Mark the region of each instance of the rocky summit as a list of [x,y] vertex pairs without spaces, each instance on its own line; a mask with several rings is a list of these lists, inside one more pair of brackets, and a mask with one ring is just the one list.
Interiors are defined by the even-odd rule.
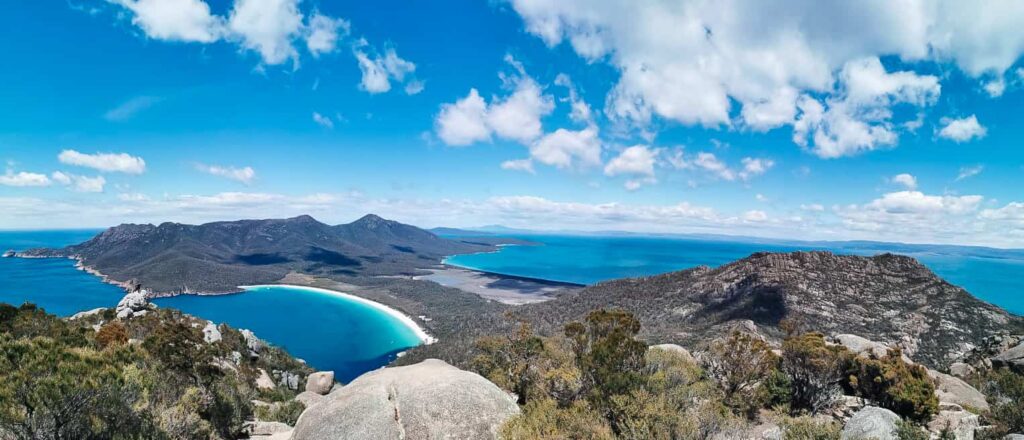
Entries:
[[494,439],[502,422],[519,412],[515,399],[479,375],[461,370],[442,361],[430,359],[411,366],[388,368],[365,374],[349,384],[336,390],[304,411],[296,423],[292,440],[347,439]]
[[603,282],[548,302],[523,307],[523,314],[551,331],[558,331],[557,323],[581,317],[590,310],[602,307],[624,308],[640,318],[643,325],[643,337],[651,343],[676,343],[688,347],[699,347],[714,338],[736,330],[755,332],[775,341],[783,336],[782,323],[787,322],[803,331],[818,331],[827,335],[852,334],[902,350],[911,358],[933,368],[946,367],[992,334],[1024,326],[1022,318],[977,299],[963,289],[943,280],[913,258],[889,254],[870,257],[839,255],[828,252],[796,252],[792,253],[760,253],[716,268],[702,267],[660,275]]

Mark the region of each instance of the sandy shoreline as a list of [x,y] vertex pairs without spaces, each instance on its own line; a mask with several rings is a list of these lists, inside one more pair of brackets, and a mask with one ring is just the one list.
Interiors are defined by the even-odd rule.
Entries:
[[437,339],[431,336],[417,323],[409,316],[393,308],[378,302],[354,295],[334,290],[322,288],[287,284],[263,284],[259,285],[238,286],[240,288],[246,290],[271,287],[281,287],[305,290],[351,300],[362,303],[379,310],[393,317],[412,330],[425,346],[437,342]]
[[498,274],[447,264],[443,268],[429,269],[432,274],[417,276],[413,279],[431,281],[447,287],[451,287],[478,295],[484,298],[512,305],[520,305],[541,302],[553,299],[560,294],[578,289],[584,286],[552,281]]

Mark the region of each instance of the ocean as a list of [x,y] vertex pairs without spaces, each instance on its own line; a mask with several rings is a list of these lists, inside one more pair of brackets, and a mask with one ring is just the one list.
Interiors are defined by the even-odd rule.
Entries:
[[[225,296],[181,296],[154,300],[158,306],[176,308],[193,315],[237,328],[249,328],[259,337],[285,349],[318,370],[333,370],[338,381],[347,382],[364,373],[387,365],[402,351],[419,344],[419,340],[413,331],[389,315],[360,302],[300,289],[271,287]],[[65,316],[99,307],[114,307],[124,294],[121,288],[104,283],[98,278],[74,267],[74,261],[67,259],[38,259],[0,258],[0,302],[16,305],[31,302],[56,315]],[[94,230],[75,231],[0,231],[0,253],[9,249],[22,250],[34,247],[60,247],[85,241],[100,231]]]
[[503,246],[499,252],[451,256],[445,260],[447,264],[493,273],[581,284],[591,284],[609,279],[652,275],[704,265],[715,267],[763,251],[788,252],[802,250],[829,250],[841,254],[872,255],[885,252],[902,253],[916,258],[946,280],[965,289],[977,297],[1014,313],[1024,315],[1024,252],[942,246],[922,246],[859,242],[847,243],[810,243],[748,242],[723,239],[697,239],[678,237],[600,236],[510,234],[502,236],[537,243],[529,246]]

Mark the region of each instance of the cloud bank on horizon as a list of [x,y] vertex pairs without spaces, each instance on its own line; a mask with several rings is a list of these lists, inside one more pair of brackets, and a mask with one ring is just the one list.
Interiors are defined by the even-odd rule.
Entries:
[[[756,1],[509,0],[456,11],[410,5],[331,5],[299,0],[77,0],[63,18],[82,32],[94,32],[137,52],[122,65],[178,63],[181,73],[164,72],[148,86],[136,76],[119,79],[120,100],[82,93],[86,107],[102,107],[91,126],[75,129],[27,123],[0,129],[0,158],[8,161],[0,180],[0,227],[62,227],[107,225],[124,221],[196,221],[309,214],[341,222],[369,211],[426,226],[469,226],[494,223],[533,228],[665,232],[709,232],[826,239],[869,239],[1024,247],[1024,195],[1011,189],[1024,183],[1024,125],[1013,115],[1023,102],[1024,2],[997,0],[981,6],[951,0],[762,2]],[[30,72],[38,58],[12,67]],[[12,38],[5,45],[41,45]]]

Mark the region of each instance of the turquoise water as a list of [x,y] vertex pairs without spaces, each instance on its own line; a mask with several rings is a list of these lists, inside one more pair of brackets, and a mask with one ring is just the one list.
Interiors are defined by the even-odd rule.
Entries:
[[320,370],[333,370],[338,380],[348,382],[361,374],[388,364],[400,352],[420,344],[419,340],[413,331],[391,316],[360,302],[299,288],[281,287],[256,287],[244,293],[218,296],[201,296],[187,295],[154,300],[158,306],[179,309],[187,313],[220,323],[226,323],[236,328],[248,328],[258,336],[286,349],[290,353]]
[[1009,252],[1010,257],[995,258],[970,254],[972,250],[943,248],[942,252],[910,251],[914,246],[874,244],[870,246],[856,243],[845,246],[840,243],[823,244],[799,243],[747,243],[736,241],[654,237],[621,236],[615,237],[552,235],[515,235],[511,237],[541,244],[537,246],[505,246],[499,252],[451,256],[445,261],[450,264],[495,273],[583,284],[590,284],[610,279],[658,274],[703,265],[718,266],[760,251],[830,250],[839,253],[869,255],[889,251],[913,256],[951,283],[961,286],[979,298],[1018,314],[1024,314],[1024,258],[1020,258],[1020,252]]
[[[347,382],[361,374],[388,364],[399,352],[420,344],[413,331],[390,316],[362,303],[300,289],[275,287],[257,289],[245,293],[222,296],[182,296],[155,300],[160,307],[172,307],[215,322],[252,330],[261,338],[287,349],[292,355],[304,359],[317,370],[334,370],[339,381]],[[36,259],[0,258],[0,302],[18,305],[27,302],[35,303],[49,312],[62,316],[69,316],[79,311],[115,306],[123,295],[122,289],[102,282],[96,277],[74,268],[74,261],[66,259]],[[98,232],[94,230],[78,231],[0,232],[0,252],[10,249],[21,250],[34,247],[59,247],[86,241]]]

